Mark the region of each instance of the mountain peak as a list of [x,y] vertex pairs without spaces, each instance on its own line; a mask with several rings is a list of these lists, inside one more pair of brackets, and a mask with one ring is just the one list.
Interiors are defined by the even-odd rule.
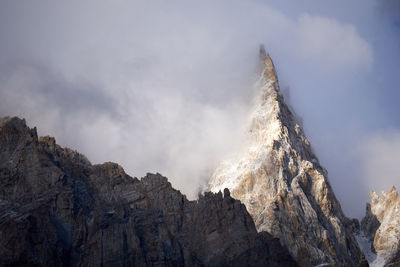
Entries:
[[382,192],[379,196],[374,190],[370,192],[371,202],[367,205],[366,214],[361,223],[361,228],[365,236],[371,241],[373,250],[375,251],[378,257],[384,260],[386,266],[397,266],[400,261],[400,215],[399,211],[400,207],[400,197],[395,187],[391,186],[386,192]]
[[265,48],[263,44],[261,44],[260,47],[259,52],[259,56],[261,61],[264,61],[267,55]]
[[262,78],[266,81],[274,82],[278,83],[278,79],[274,64],[272,59],[269,54],[269,53],[266,52],[264,45],[260,45],[259,55],[260,61]]
[[27,128],[25,119],[21,119],[17,117],[13,117],[5,116],[7,117],[0,118],[0,127],[13,127],[21,131]]
[[352,233],[350,219],[345,217],[329,183],[326,170],[321,166],[301,128],[296,122],[291,112],[280,93],[278,79],[273,61],[263,46],[260,46],[261,73],[260,74],[258,100],[251,115],[251,120],[248,138],[245,151],[235,158],[224,161],[214,173],[206,189],[213,192],[223,191],[227,187],[233,197],[242,201],[253,218],[258,232],[265,231],[280,239],[283,244],[287,246],[292,256],[303,266],[326,264],[337,266],[355,266],[362,262],[362,254]]

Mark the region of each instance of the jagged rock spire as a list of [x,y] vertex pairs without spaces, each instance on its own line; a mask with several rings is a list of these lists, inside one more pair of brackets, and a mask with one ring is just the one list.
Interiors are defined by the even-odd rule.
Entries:
[[225,187],[230,190],[232,197],[239,199],[243,202],[254,220],[258,231],[265,231],[280,239],[288,248],[291,254],[301,266],[312,266],[322,264],[326,264],[330,266],[358,266],[363,256],[351,231],[352,222],[345,217],[328,181],[326,170],[321,166],[301,128],[294,119],[280,92],[277,74],[271,58],[261,45],[259,53],[261,65],[261,73],[258,85],[260,89],[258,99],[251,115],[248,139],[246,143],[246,150],[235,158],[223,162],[213,175],[209,182],[207,190],[214,192],[223,191]]
[[[278,83],[278,78],[276,72],[275,67],[269,53],[267,53],[263,44],[261,44],[260,47],[259,55],[261,68],[261,72],[262,76],[266,81],[269,80],[269,81]],[[279,85],[278,88],[279,90]]]
[[[400,262],[400,215],[399,211],[400,205],[400,196],[393,185],[387,192],[383,192],[379,195],[373,191],[370,192],[371,202],[367,205],[366,214],[361,223],[361,229],[363,230],[363,234],[371,241],[373,250],[375,251],[378,257],[384,260],[386,266],[397,266]],[[371,261],[375,260],[372,256]],[[366,253],[367,255],[371,255],[370,253]]]
[[261,44],[260,47],[259,53],[259,57],[261,61],[264,61],[267,55],[265,48],[263,44]]

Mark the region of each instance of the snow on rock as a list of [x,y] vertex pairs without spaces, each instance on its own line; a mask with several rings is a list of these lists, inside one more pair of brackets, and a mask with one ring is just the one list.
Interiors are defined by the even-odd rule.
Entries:
[[379,258],[383,259],[387,266],[392,266],[389,264],[396,264],[400,267],[400,211],[399,213],[400,205],[400,197],[393,185],[387,192],[382,192],[379,197],[373,190],[370,194],[371,203],[367,205],[366,214],[361,223],[362,230],[371,243],[371,247],[377,254]]
[[383,257],[382,256],[378,256],[375,252],[372,251],[372,244],[368,237],[365,234],[362,233],[355,235],[356,239],[368,262],[370,267],[383,267],[385,262]]
[[259,89],[257,100],[251,115],[247,141],[245,150],[235,158],[223,162],[213,175],[207,187],[207,191],[218,192],[228,187],[232,196],[242,201],[253,218],[259,232],[266,231],[281,240],[301,266],[316,266],[322,264],[327,264],[335,266],[356,266],[366,263],[356,240],[351,231],[352,221],[345,217],[328,181],[326,170],[321,166],[299,124],[295,121],[294,116],[284,101],[279,88],[278,78],[272,60],[262,47],[260,51],[262,74],[256,85]]

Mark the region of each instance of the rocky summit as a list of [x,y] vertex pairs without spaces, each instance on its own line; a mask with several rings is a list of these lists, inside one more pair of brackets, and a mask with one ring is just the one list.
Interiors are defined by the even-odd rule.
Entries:
[[373,190],[370,194],[371,202],[366,205],[366,214],[361,223],[362,234],[370,241],[370,247],[371,251],[376,253],[375,258],[371,259],[376,262],[380,261],[386,266],[400,266],[400,196],[393,185],[387,192],[383,192],[379,197]]
[[189,201],[178,191],[172,188],[167,179],[159,174],[148,174],[140,180],[127,175],[121,166],[114,163],[106,163],[99,165],[92,165],[86,157],[70,149],[60,147],[52,137],[38,137],[36,130],[28,127],[23,119],[6,117],[0,120],[0,266],[266,266],[297,266],[285,247],[281,246],[280,241],[266,232],[257,233],[254,223],[243,204],[231,197],[228,189],[216,194],[207,193],[196,201]]
[[261,74],[256,84],[258,95],[250,117],[247,140],[238,156],[224,161],[216,170],[210,180],[205,193],[198,200],[190,201],[170,184],[161,174],[148,174],[140,179],[128,176],[120,165],[111,162],[94,165],[83,155],[73,150],[59,146],[53,136],[38,137],[36,128],[30,129],[22,118],[8,117],[0,119],[0,266],[368,266],[363,251],[366,243],[378,256],[369,250],[367,257],[374,265],[380,258],[388,266],[400,266],[400,235],[399,196],[394,188],[379,196],[371,192],[371,204],[367,204],[367,213],[361,224],[362,232],[357,220],[346,218],[328,180],[327,172],[320,164],[292,111],[285,102],[279,87],[278,77],[271,58],[261,46],[260,53]]
[[301,266],[357,266],[368,265],[352,232],[357,226],[358,221],[346,218],[327,178],[327,172],[320,164],[312,149],[309,141],[305,136],[301,127],[296,121],[294,115],[285,102],[279,87],[278,77],[273,63],[270,56],[266,53],[263,46],[260,50],[261,74],[257,85],[259,93],[256,104],[252,112],[246,147],[243,153],[232,159],[224,161],[214,174],[208,185],[207,191],[218,192],[225,188],[229,189],[233,197],[242,201],[246,206],[255,223],[258,232],[266,232],[279,239],[283,245],[289,249],[290,253]]

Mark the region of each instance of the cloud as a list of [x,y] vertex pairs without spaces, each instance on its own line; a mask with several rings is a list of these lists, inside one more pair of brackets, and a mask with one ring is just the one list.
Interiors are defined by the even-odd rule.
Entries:
[[66,112],[93,111],[100,113],[115,113],[113,106],[114,99],[108,93],[103,91],[100,85],[91,83],[83,80],[75,81],[71,81],[64,78],[62,74],[57,73],[45,66],[34,62],[14,62],[1,69],[0,78],[1,93],[5,101],[3,103],[7,107],[2,107],[3,111],[12,110],[10,106],[14,105],[19,102],[23,102],[28,105],[32,111],[38,110],[39,106],[43,105],[47,107],[51,110],[57,109]]
[[38,126],[39,135],[53,135],[61,145],[71,147],[88,156],[93,163],[100,163],[106,161],[114,161],[122,165],[129,174],[141,176],[148,172],[160,172],[169,177],[172,183],[191,198],[195,198],[200,188],[208,179],[220,160],[232,152],[244,132],[245,120],[246,109],[244,104],[231,99],[224,105],[218,105],[186,95],[177,88],[166,89],[160,86],[159,81],[145,82],[140,89],[132,92],[123,90],[115,91],[107,90],[83,80],[71,81],[39,64],[17,63],[9,65],[0,75],[0,116],[15,115],[26,118],[31,126]]
[[390,130],[392,131],[384,131],[368,136],[362,140],[358,149],[359,154],[362,161],[362,174],[369,189],[377,192],[382,191],[386,191],[393,185],[400,189],[400,168],[399,164],[400,154],[400,131]]
[[[169,177],[173,185],[193,198],[221,160],[237,148],[245,131],[247,111],[251,102],[256,71],[259,44],[264,43],[275,61],[283,88],[289,84],[294,108],[304,119],[307,133],[320,124],[334,134],[338,127],[331,122],[345,120],[347,111],[344,107],[331,112],[328,108],[333,101],[343,104],[343,96],[329,86],[334,83],[332,76],[346,89],[348,71],[368,70],[373,65],[374,57],[371,46],[355,25],[335,17],[327,17],[317,13],[307,13],[291,16],[260,1],[158,1],[70,1],[56,4],[52,1],[0,1],[0,34],[3,38],[0,50],[0,115],[16,115],[27,118],[29,125],[38,127],[40,134],[53,135],[61,145],[72,147],[85,154],[94,163],[112,161],[120,163],[130,175],[141,177],[147,172],[160,172]],[[313,122],[311,114],[319,114],[325,120]],[[329,151],[329,144],[321,141],[320,150]],[[341,189],[341,182],[335,188]]]
[[358,66],[364,66],[369,69],[373,63],[372,47],[358,33],[356,29],[353,25],[341,23],[334,19],[306,14],[298,19],[296,34],[297,40],[295,47],[299,56],[305,59],[309,59],[317,62],[325,66],[335,66],[342,67],[351,64]]

